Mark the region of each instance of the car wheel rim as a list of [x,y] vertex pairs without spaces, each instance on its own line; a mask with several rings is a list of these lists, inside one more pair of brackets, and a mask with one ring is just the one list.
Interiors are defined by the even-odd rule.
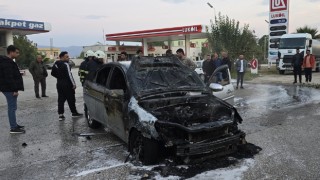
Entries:
[[87,117],[88,123],[90,126],[93,122],[92,118],[91,118],[88,110]]

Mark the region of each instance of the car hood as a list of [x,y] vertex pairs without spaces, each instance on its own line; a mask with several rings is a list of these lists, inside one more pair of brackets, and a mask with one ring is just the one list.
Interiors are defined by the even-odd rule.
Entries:
[[128,80],[133,92],[132,92],[134,96],[141,97],[148,95],[157,93],[185,91],[206,91],[208,90],[204,83],[199,77],[196,72],[190,69],[186,66],[181,63],[179,59],[174,56],[170,57],[140,57],[133,60],[127,72]]

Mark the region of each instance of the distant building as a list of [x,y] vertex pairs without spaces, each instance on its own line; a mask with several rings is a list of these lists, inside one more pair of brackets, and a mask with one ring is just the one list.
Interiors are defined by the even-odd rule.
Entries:
[[38,53],[45,56],[45,58],[53,59],[57,59],[61,51],[60,48],[36,48],[38,49]]

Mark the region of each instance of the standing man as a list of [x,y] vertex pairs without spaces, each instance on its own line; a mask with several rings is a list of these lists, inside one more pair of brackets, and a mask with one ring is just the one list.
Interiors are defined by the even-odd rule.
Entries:
[[[214,53],[213,58],[213,63],[214,65],[213,72],[222,65],[222,62],[218,55],[218,53]],[[219,82],[223,81],[222,80],[222,74],[223,73],[220,72],[216,73],[218,83]]]
[[88,62],[87,67],[88,75],[88,79],[92,80],[95,76],[96,72],[103,64],[103,58],[105,57],[105,53],[103,51],[97,50],[99,51],[96,51],[94,55],[95,57],[91,60]]
[[7,56],[0,56],[0,90],[4,95],[6,98],[8,109],[8,115],[10,127],[10,133],[25,133],[24,126],[22,126],[18,125],[16,121],[17,99],[19,94],[18,91],[23,91],[24,89],[23,80],[18,67],[16,63],[12,60],[19,56],[19,50],[16,46],[11,45],[7,47]]
[[173,56],[172,50],[171,49],[167,49],[169,50],[166,50],[166,56]]
[[140,49],[136,51],[136,57],[141,58],[143,55],[142,49],[141,51]]
[[[229,70],[231,73],[231,66],[232,64],[228,56],[227,52],[222,52],[222,65],[226,65],[224,64],[228,65]],[[227,71],[223,71],[222,76],[223,79],[225,79],[229,76]]]
[[88,50],[85,54],[85,58],[84,60],[80,65],[79,69],[78,74],[80,78],[80,82],[82,83],[82,87],[84,83],[87,75],[88,75],[87,65],[90,60],[93,60],[94,56],[95,58],[95,54],[92,50]]
[[37,55],[37,56],[36,60],[31,62],[29,68],[29,70],[33,77],[34,83],[34,89],[36,98],[40,99],[39,92],[39,83],[41,84],[42,96],[43,97],[48,97],[46,94],[46,78],[48,75],[47,70],[43,62],[42,57],[41,55]]
[[293,84],[297,83],[297,75],[299,75],[299,82],[302,83],[302,68],[301,68],[303,64],[303,56],[300,52],[299,48],[296,49],[296,53],[292,58],[292,63],[294,74],[294,80]]
[[232,64],[228,56],[227,52],[222,52],[222,65],[227,64],[230,71],[231,71],[231,66]]
[[205,77],[204,81],[206,84],[214,71],[214,67],[213,60],[211,58],[210,54],[208,54],[202,64],[202,67]]
[[127,57],[127,53],[124,51],[122,53],[121,51],[120,58],[118,61],[128,61]]
[[247,66],[247,62],[248,61],[244,60],[244,55],[240,55],[239,58],[236,63],[237,77],[237,84],[236,89],[238,89],[239,83],[240,80],[241,84],[240,88],[243,89],[244,89],[243,86],[243,80],[244,76]]
[[310,55],[310,50],[307,50],[306,53],[307,54],[304,58],[303,62],[304,72],[305,70],[306,83],[311,82],[312,78],[312,70],[315,66],[315,56],[311,54]]
[[184,52],[183,49],[180,48],[176,51],[178,58],[182,63],[183,64],[190,68],[191,70],[195,70],[196,68],[196,64],[190,59],[186,57]]
[[76,117],[83,116],[76,110],[75,101],[76,103],[75,94],[76,84],[73,77],[71,72],[71,68],[68,63],[69,59],[69,57],[68,52],[64,51],[59,54],[59,56],[60,60],[55,63],[52,70],[52,75],[57,78],[57,86],[56,84],[58,95],[58,108],[59,120],[61,121],[65,119],[64,112],[64,104],[66,100],[72,113],[72,117]]

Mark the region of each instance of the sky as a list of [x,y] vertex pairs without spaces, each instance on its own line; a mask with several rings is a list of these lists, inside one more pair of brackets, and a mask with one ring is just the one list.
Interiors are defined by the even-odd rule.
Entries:
[[[50,38],[52,38],[54,47],[81,46],[93,45],[97,42],[104,42],[104,34],[161,28],[183,26],[201,24],[210,25],[210,19],[220,12],[222,14],[239,21],[242,26],[246,23],[250,25],[250,29],[255,31],[256,36],[260,37],[268,33],[268,24],[264,21],[269,19],[269,0],[182,0],[79,0],[56,0],[52,1],[46,0],[0,0],[0,18],[32,21],[47,22],[51,24],[52,28],[51,32],[47,33],[32,35],[28,36],[33,42],[43,46],[50,46]],[[291,0],[289,8],[289,32],[294,32],[296,28],[306,25],[320,29],[320,0]],[[207,2],[213,5],[214,9],[208,6]]]

